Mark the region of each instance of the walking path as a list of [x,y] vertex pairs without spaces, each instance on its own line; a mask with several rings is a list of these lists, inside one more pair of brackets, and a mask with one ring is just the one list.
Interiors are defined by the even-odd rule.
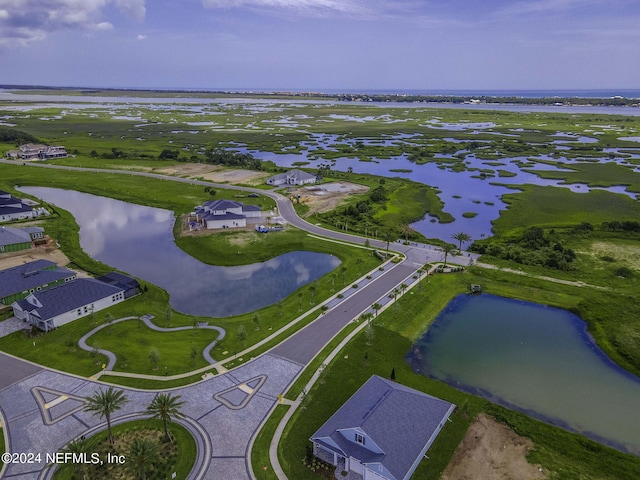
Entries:
[[[253,478],[249,458],[253,438],[278,401],[278,396],[287,390],[303,369],[345,325],[371,309],[373,303],[380,303],[383,309],[392,304],[389,293],[402,284],[413,285],[415,272],[426,263],[445,259],[442,251],[431,245],[393,243],[392,249],[406,256],[400,263],[387,263],[384,271],[356,289],[351,289],[340,302],[330,304],[327,312],[273,349],[245,364],[187,387],[172,389],[186,401],[182,412],[205,432],[211,445],[210,463],[204,472],[193,471],[189,479],[225,478],[237,480]],[[5,368],[0,373],[0,419],[4,418],[7,451],[52,453],[63,447],[71,440],[101,427],[103,423],[83,410],[83,400],[103,386],[100,382],[44,368],[4,355],[0,360],[4,368],[5,361],[18,364],[14,375],[8,375]],[[289,223],[310,233],[363,246],[367,240],[374,249],[387,250],[386,242],[328,230],[309,223],[297,216],[289,199],[274,192],[141,172],[70,167],[38,163],[24,167],[64,169],[147,177],[227,189],[249,191],[269,196],[277,202],[279,213]],[[129,388],[122,388],[130,400],[117,418],[125,419],[143,412],[156,393]],[[41,479],[45,465],[25,465],[11,464],[6,466],[5,478]],[[448,256],[449,263],[464,265],[477,261],[477,255]],[[84,349],[88,337],[105,326],[100,326],[83,338]],[[115,363],[115,356],[110,351],[109,364],[111,370]],[[199,454],[206,449],[206,445],[198,445]],[[357,333],[357,328],[344,342]],[[0,161],[15,165],[15,161]],[[298,403],[292,402],[292,412]]]
[[117,360],[116,356],[113,352],[102,349],[95,349],[87,344],[87,340],[93,335],[102,329],[109,328],[115,324],[130,320],[135,320],[142,321],[150,329],[161,332],[171,332],[198,329],[212,329],[219,332],[218,338],[207,346],[203,352],[203,356],[208,363],[213,364],[217,362],[210,356],[210,350],[220,341],[224,338],[226,333],[224,329],[220,327],[201,323],[196,326],[168,327],[159,327],[150,321],[154,318],[151,314],[140,317],[133,316],[121,318],[98,326],[93,329],[81,337],[78,342],[79,347],[84,350],[90,352],[96,351],[98,353],[104,355],[108,358],[108,362],[103,370],[109,371],[113,370]]

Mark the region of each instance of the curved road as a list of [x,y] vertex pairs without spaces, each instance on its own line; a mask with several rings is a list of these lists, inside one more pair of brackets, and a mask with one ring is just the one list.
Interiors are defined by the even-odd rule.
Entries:
[[[305,366],[346,324],[371,307],[372,303],[388,301],[386,294],[402,283],[411,283],[413,274],[426,262],[441,260],[441,252],[435,247],[420,244],[404,245],[393,243],[393,250],[403,253],[407,258],[398,264],[389,263],[384,272],[350,295],[315,321],[268,352],[233,370],[187,387],[175,389],[186,401],[182,411],[201,426],[212,446],[207,471],[192,474],[191,478],[231,478],[239,480],[251,477],[248,457],[250,440],[277,400],[279,394],[284,392]],[[8,452],[54,452],[73,439],[100,425],[98,419],[82,411],[82,398],[91,395],[103,385],[99,382],[49,369],[0,353],[0,416],[8,442]],[[287,222],[310,233],[363,246],[365,238],[321,228],[298,217],[291,203],[286,197],[275,192],[141,172],[74,167],[31,163],[26,167],[84,171],[139,176],[226,189],[254,192],[271,197],[277,202],[279,213]],[[135,414],[153,399],[153,393],[123,387],[130,401],[122,412],[122,416]],[[38,479],[45,465],[11,465],[6,466],[5,478],[19,478]],[[452,257],[450,262],[467,264],[476,257]],[[383,249],[387,247],[385,242],[369,239],[372,247]],[[14,161],[0,160],[0,163],[16,165]]]

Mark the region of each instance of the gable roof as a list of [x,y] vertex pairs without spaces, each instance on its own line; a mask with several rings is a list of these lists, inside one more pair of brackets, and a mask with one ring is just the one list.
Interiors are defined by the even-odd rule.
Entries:
[[312,179],[316,180],[317,176],[298,169],[293,169],[284,173],[278,174],[271,177],[267,180],[273,180],[288,179],[292,178],[297,181],[308,180]]
[[211,210],[229,210],[227,209],[242,207],[243,205],[242,203],[234,201],[223,199],[215,200],[205,202],[204,205]]
[[[455,407],[453,404],[380,377],[373,376],[319,429],[310,439],[336,452],[359,459],[363,464],[380,463],[395,479],[402,479],[412,472],[423,453],[429,446]],[[356,443],[355,438],[345,437],[360,431],[383,452],[375,452]]]
[[[48,289],[35,292],[25,299],[16,303],[24,310],[32,312],[35,310],[37,314],[43,321],[76,309],[123,291],[123,289],[104,283],[92,278],[79,278],[74,280]],[[41,306],[36,306],[28,300],[33,297]]]
[[14,267],[0,271],[0,298],[6,297],[66,278],[72,277],[77,274],[70,270],[58,267],[55,263],[47,260],[42,259],[30,262]]
[[22,243],[30,243],[32,239],[29,233],[22,229],[7,227],[0,227],[0,245],[4,246]]

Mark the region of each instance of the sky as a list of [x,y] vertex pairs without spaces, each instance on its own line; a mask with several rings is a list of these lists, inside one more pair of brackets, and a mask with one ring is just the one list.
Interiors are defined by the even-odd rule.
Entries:
[[177,88],[236,90],[366,91],[375,90],[531,90],[640,88],[640,0],[0,0],[0,84],[96,87]]

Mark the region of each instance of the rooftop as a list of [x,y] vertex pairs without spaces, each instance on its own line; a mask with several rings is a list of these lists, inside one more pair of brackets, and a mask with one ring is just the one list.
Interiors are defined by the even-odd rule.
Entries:
[[70,270],[59,267],[53,262],[46,260],[36,260],[21,265],[0,271],[0,298],[5,297],[60,280],[74,276],[76,273]]
[[[335,451],[341,451],[343,455],[358,458],[364,463],[379,463],[396,478],[402,479],[409,473],[425,448],[429,446],[454,408],[453,404],[391,381],[373,375],[313,436],[313,440]],[[370,450],[345,437],[341,431],[354,429],[363,432],[383,453]]]
[[[41,319],[46,320],[76,309],[109,296],[122,292],[123,289],[109,285],[103,282],[90,278],[79,278],[72,281],[44,290],[34,293],[25,299],[18,302],[23,310],[31,311],[36,310]],[[33,296],[42,307],[38,307],[27,301]]]

